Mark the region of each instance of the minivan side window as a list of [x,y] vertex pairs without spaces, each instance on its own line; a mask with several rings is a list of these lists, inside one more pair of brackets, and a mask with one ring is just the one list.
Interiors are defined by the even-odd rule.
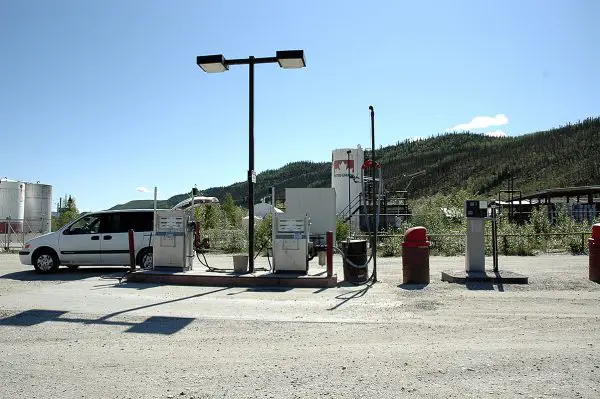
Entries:
[[125,212],[121,214],[121,229],[125,232],[131,229],[137,232],[147,232],[153,230],[153,212]]
[[126,232],[126,230],[122,231],[121,226],[122,213],[109,213],[105,214],[100,227],[100,233],[104,234],[109,233],[117,233]]
[[100,227],[101,215],[90,214],[85,216],[77,221],[73,224],[66,230],[65,229],[65,234],[73,235],[86,234],[98,234]]

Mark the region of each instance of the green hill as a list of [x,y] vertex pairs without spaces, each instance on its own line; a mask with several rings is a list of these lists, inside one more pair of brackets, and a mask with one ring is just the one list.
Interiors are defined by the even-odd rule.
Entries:
[[[410,184],[409,197],[414,198],[440,193],[447,193],[459,189],[468,189],[482,196],[495,197],[500,189],[506,189],[509,179],[513,180],[514,188],[528,194],[545,188],[600,184],[600,116],[557,128],[516,137],[500,138],[471,133],[450,133],[415,141],[406,140],[378,150],[376,156],[382,167],[385,187],[389,191],[404,190],[410,180],[405,175],[424,170],[425,174],[415,178]],[[331,187],[331,162],[314,162],[300,161],[290,163],[278,169],[258,173],[255,188],[255,201],[270,194],[271,186],[277,186],[277,198],[283,198],[285,187]],[[236,203],[246,206],[247,200],[247,182],[239,182],[228,186],[216,187],[203,190],[204,195],[215,196],[223,201],[227,192],[231,193]],[[153,207],[153,201],[132,201],[112,208]],[[161,207],[173,206],[185,198],[185,193],[160,202]]]

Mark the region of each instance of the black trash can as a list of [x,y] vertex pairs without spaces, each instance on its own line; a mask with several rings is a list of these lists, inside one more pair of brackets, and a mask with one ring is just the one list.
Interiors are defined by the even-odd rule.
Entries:
[[367,247],[367,240],[351,240],[342,242],[342,249],[345,255],[343,264],[344,274],[344,280],[350,282],[357,283],[361,283],[368,280]]

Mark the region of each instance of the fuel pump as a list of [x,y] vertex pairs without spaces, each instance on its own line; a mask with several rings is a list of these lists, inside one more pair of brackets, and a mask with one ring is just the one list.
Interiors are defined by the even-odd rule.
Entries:
[[153,248],[153,269],[177,269],[183,271],[193,270],[194,236],[195,224],[189,212],[181,209],[173,209],[165,210],[161,209],[155,211]]
[[296,217],[283,214],[273,214],[272,234],[273,260],[273,269],[275,272],[286,271],[293,271],[306,273],[308,271],[309,255],[309,231],[310,219],[308,215],[301,217]]

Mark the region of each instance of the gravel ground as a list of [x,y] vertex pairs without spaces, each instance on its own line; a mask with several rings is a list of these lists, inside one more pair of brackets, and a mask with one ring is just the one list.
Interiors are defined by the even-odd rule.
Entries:
[[[63,271],[53,276],[38,276],[13,255],[0,255],[0,398],[307,398],[412,397],[501,398],[600,398],[600,285],[587,280],[588,257],[563,255],[528,257],[500,257],[500,269],[529,275],[529,285],[463,285],[441,282],[441,271],[463,269],[464,257],[431,257],[431,283],[426,286],[401,285],[401,261],[397,258],[378,258],[378,273],[381,281],[371,287],[342,286],[331,289],[226,288],[169,286],[122,283],[105,277],[121,276],[126,269],[103,268]],[[214,257],[210,262],[231,262],[229,257]]]

